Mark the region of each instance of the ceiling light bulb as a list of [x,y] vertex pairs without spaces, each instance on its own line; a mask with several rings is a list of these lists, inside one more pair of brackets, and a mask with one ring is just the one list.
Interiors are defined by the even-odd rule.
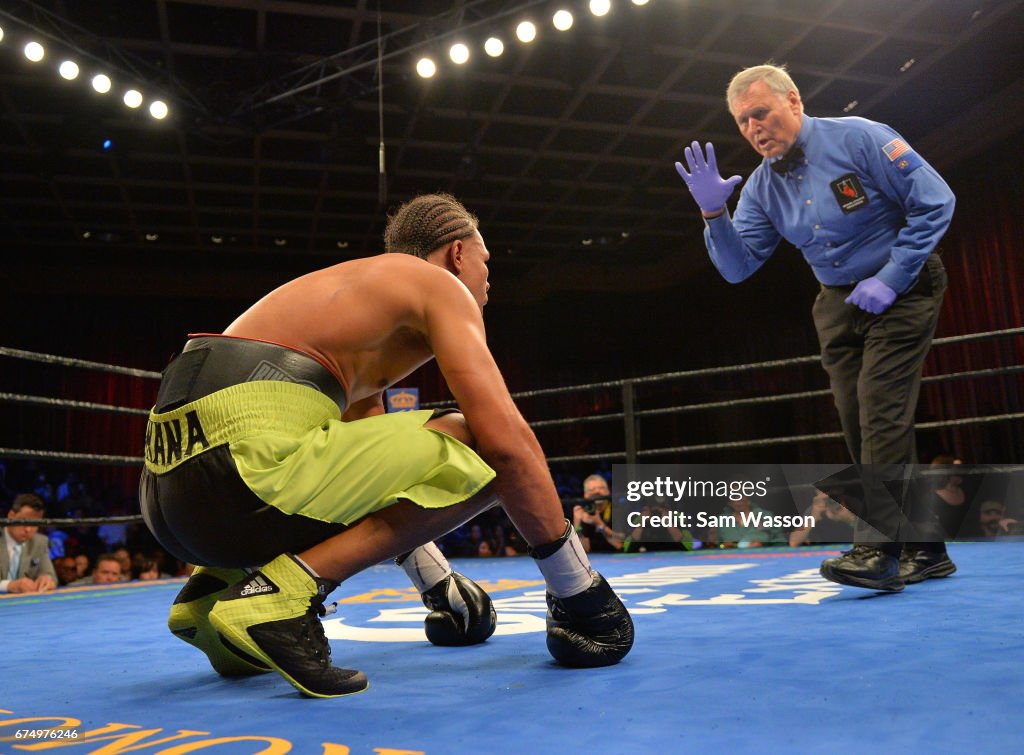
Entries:
[[531,21],[524,21],[519,24],[516,29],[516,35],[519,40],[524,43],[530,43],[536,38],[537,32],[536,26]]
[[143,101],[143,96],[138,90],[130,89],[123,94],[123,101],[126,106],[133,109],[140,107]]
[[504,52],[504,45],[502,40],[496,37],[489,37],[484,44],[484,49],[487,54],[492,57],[498,57]]
[[99,74],[94,76],[91,82],[93,89],[97,92],[102,94],[106,93],[110,90],[112,83],[109,77],[104,74]]
[[567,10],[561,9],[556,12],[552,17],[552,21],[555,28],[560,31],[567,31],[572,27],[574,20],[572,13]]
[[163,101],[155,100],[150,104],[149,109],[150,115],[154,118],[160,120],[165,119],[169,112],[168,107]]
[[32,41],[25,45],[24,50],[24,54],[27,59],[33,62],[39,62],[45,57],[45,51],[42,45],[38,42]]
[[643,6],[647,5],[649,0],[632,0],[632,3],[637,6]]
[[80,71],[78,66],[74,61],[68,60],[64,60],[60,65],[58,70],[61,77],[67,80],[73,80],[78,77]]
[[589,8],[592,14],[599,17],[606,15],[610,10],[611,5],[610,0],[590,0],[589,4]]
[[3,28],[1,26],[0,28],[0,41],[2,41],[4,34]]
[[432,78],[436,73],[437,69],[436,65],[432,59],[425,57],[419,60],[416,65],[416,72],[423,78]]
[[452,62],[458,65],[464,64],[469,60],[470,54],[469,48],[464,43],[457,43],[452,45],[449,51],[449,55]]

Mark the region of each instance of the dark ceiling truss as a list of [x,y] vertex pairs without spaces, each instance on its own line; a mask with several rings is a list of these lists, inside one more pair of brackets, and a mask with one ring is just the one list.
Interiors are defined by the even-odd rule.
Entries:
[[[697,212],[671,165],[691,140],[714,141],[723,172],[747,175],[758,161],[725,111],[723,91],[731,73],[769,58],[789,65],[812,115],[858,115],[891,123],[937,164],[951,165],[968,154],[944,150],[953,135],[959,150],[979,150],[1020,123],[1024,25],[1024,0],[917,0],[895,3],[878,0],[654,0],[642,9],[618,1],[609,19],[593,20],[576,0],[577,25],[563,36],[547,28],[533,46],[509,43],[505,57],[493,61],[480,54],[461,69],[442,62],[437,77],[425,83],[412,72],[416,52],[441,53],[458,32],[477,43],[493,28],[510,29],[521,13],[543,22],[554,2],[382,0],[379,50],[377,3],[366,0],[9,0],[0,9],[0,24],[14,17],[69,49],[81,49],[168,95],[176,114],[163,125],[64,83],[19,59],[12,29],[0,45],[0,227],[39,260],[124,253],[169,266],[177,256],[234,264],[241,254],[254,268],[274,273],[378,252],[387,208],[419,191],[450,190],[480,216],[497,274],[507,279],[549,277],[556,288],[597,267],[618,270],[625,286],[635,269],[663,265],[670,280],[706,265],[706,256],[678,251],[700,242]],[[383,118],[388,202],[380,203],[378,149]],[[106,153],[97,144],[106,134],[116,146]]]

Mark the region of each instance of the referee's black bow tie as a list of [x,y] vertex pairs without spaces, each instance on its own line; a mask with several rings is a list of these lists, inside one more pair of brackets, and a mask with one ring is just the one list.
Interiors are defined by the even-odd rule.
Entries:
[[802,164],[804,160],[804,152],[798,145],[794,145],[784,156],[771,164],[771,169],[778,174],[784,176],[792,170]]

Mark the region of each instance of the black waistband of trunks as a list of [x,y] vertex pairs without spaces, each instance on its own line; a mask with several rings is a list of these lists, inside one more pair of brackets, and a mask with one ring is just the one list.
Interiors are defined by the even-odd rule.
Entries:
[[269,380],[297,383],[316,389],[336,402],[343,413],[347,404],[345,390],[333,373],[312,356],[287,347],[271,343],[227,336],[205,335],[192,338],[186,344],[181,354],[174,359],[164,371],[155,406],[156,413],[169,411],[225,388],[245,382]]

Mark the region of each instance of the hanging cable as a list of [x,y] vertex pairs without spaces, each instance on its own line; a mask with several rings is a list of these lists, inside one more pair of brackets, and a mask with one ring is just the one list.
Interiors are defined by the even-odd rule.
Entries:
[[387,202],[387,183],[385,158],[383,95],[383,45],[381,5],[384,0],[378,0],[377,15],[377,68],[378,90],[379,158],[378,189],[378,202],[381,207],[385,206]]

